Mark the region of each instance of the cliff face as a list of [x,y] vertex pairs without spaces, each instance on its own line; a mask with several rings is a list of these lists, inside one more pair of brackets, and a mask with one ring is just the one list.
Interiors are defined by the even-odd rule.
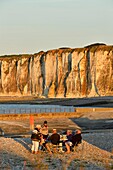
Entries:
[[99,45],[95,44],[84,48],[75,49],[65,48],[53,50],[45,52],[40,52],[36,54],[32,55],[24,55],[2,56],[0,58],[0,95],[3,96],[3,95],[7,96],[12,95],[17,96],[29,95],[27,96],[33,95],[39,97],[44,97],[42,96],[49,97],[83,97],[104,96],[113,95],[113,46]]

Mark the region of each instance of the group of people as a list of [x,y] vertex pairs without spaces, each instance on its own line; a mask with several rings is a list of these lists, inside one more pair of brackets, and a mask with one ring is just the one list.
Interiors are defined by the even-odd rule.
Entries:
[[[76,134],[73,134],[71,130],[67,130],[67,131],[66,135],[60,135],[59,132],[58,134],[56,129],[54,129],[52,130],[52,134],[50,135],[49,136],[47,121],[44,121],[43,125],[42,126],[40,125],[36,125],[36,127],[32,132],[31,137],[32,143],[31,152],[34,154],[36,154],[40,151],[38,150],[42,150],[43,147],[47,149],[50,154],[52,154],[52,150],[54,152],[56,152],[56,146],[60,145],[63,149],[63,147],[64,145],[66,149],[66,153],[70,153],[71,151],[72,146],[78,145],[82,140],[81,131],[80,129],[76,130]],[[65,136],[65,138],[63,138],[64,136]]]

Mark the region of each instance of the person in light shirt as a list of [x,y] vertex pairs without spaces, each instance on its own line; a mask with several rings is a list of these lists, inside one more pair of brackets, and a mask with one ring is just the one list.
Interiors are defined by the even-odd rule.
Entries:
[[45,120],[41,129],[41,132],[43,136],[43,138],[45,141],[48,137],[48,128],[47,121]]
[[67,136],[66,134],[67,139],[68,140],[64,141],[67,151],[66,153],[70,153],[70,148],[72,145],[72,136],[73,138],[72,131],[71,130],[67,130]]

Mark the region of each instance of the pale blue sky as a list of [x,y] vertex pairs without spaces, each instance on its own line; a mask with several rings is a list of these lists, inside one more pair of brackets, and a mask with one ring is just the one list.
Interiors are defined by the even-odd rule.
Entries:
[[105,43],[109,45],[113,45],[113,0],[0,0],[0,55],[16,54],[29,53],[33,54],[42,50],[45,51],[52,49],[63,47],[69,47],[73,48],[78,47],[83,47],[92,43],[99,42]]

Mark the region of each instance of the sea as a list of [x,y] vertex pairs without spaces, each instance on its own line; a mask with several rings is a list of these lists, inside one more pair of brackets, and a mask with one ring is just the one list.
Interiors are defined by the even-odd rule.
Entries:
[[22,104],[16,103],[18,104],[14,104],[2,103],[4,104],[0,104],[0,114],[17,114],[32,113],[44,113],[55,112],[53,113],[57,112],[55,113],[62,112],[73,112],[75,111],[75,107],[71,106],[65,106],[55,105],[37,104]]

